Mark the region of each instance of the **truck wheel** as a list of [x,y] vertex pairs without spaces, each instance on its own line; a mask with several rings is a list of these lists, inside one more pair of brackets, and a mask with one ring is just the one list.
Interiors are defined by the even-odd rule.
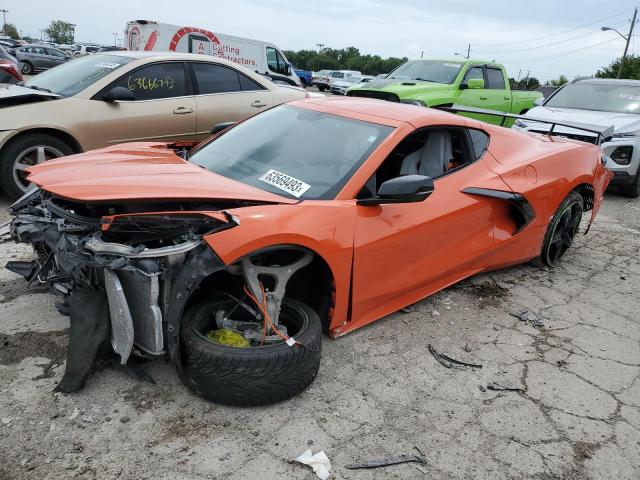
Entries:
[[218,403],[236,406],[253,406],[269,404],[281,401],[300,393],[313,381],[319,368],[321,351],[321,322],[317,314],[305,304],[292,298],[284,298],[279,321],[286,326],[288,332],[299,344],[290,346],[283,342],[262,346],[235,347],[221,344],[207,339],[206,335],[215,325],[214,313],[220,310],[229,311],[237,303],[229,297],[215,297],[191,307],[185,312],[181,326],[182,362],[182,378],[185,384],[205,399]]
[[318,88],[320,92],[324,92],[326,88],[325,86],[321,85],[319,85]]
[[48,160],[74,154],[73,149],[65,142],[53,136],[45,134],[28,134],[9,143],[0,153],[0,168],[1,174],[0,183],[5,193],[12,199],[18,198],[25,193],[31,183],[26,180],[27,175],[26,168]]
[[552,218],[549,224],[544,238],[540,256],[532,262],[536,265],[553,267],[557,265],[568,249],[572,244],[574,238],[578,231],[582,217],[584,202],[582,196],[576,192],[571,192],[563,201]]
[[636,198],[640,196],[640,167],[634,178],[634,181],[629,185],[624,186],[619,188],[619,192],[623,195],[630,198]]

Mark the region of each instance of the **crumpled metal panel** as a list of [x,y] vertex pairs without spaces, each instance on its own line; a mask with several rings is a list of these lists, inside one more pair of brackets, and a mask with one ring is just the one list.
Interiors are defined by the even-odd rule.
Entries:
[[121,365],[126,364],[132,350],[134,341],[134,328],[131,313],[125,296],[123,287],[118,277],[114,271],[108,269],[104,269],[105,285],[108,299],[112,330],[111,341],[114,351],[121,356]]

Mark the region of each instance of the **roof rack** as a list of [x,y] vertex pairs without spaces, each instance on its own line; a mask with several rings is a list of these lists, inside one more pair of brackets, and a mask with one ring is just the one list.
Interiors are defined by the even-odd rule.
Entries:
[[554,135],[563,136],[562,132],[554,132],[555,126],[561,126],[580,130],[594,134],[597,138],[598,145],[612,138],[614,131],[614,126],[604,126],[580,123],[576,122],[560,122],[497,111],[457,105],[441,106],[431,107],[437,109],[454,113],[467,113],[496,116],[503,117],[500,126],[504,126],[507,119],[521,119],[526,121],[549,124],[552,125],[547,133],[550,136]]

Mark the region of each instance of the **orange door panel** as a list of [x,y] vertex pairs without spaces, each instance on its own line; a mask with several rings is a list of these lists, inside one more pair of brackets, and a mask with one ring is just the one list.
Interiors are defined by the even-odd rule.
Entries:
[[478,161],[462,170],[436,180],[434,193],[422,202],[373,206],[357,206],[353,278],[352,317],[354,324],[347,327],[351,329],[381,317],[441,288],[452,283],[451,278],[460,279],[482,270],[477,260],[497,247],[503,240],[494,234],[494,225],[508,220],[493,218],[497,214],[507,216],[507,209],[495,207],[501,201],[462,193],[463,188],[474,187],[508,189],[482,161]]

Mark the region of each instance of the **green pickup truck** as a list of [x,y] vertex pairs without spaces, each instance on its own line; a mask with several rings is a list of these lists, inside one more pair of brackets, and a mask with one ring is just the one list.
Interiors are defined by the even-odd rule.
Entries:
[[[460,61],[427,59],[408,61],[390,73],[386,78],[374,80],[359,87],[353,87],[347,91],[347,96],[367,97],[431,107],[440,106],[461,105],[518,114],[522,114],[532,108],[536,99],[543,97],[541,93],[530,91],[511,91],[505,69],[502,65],[487,61],[473,60]],[[472,114],[464,114],[490,123],[498,124],[502,121],[501,117]],[[510,121],[504,125],[510,127]]]

